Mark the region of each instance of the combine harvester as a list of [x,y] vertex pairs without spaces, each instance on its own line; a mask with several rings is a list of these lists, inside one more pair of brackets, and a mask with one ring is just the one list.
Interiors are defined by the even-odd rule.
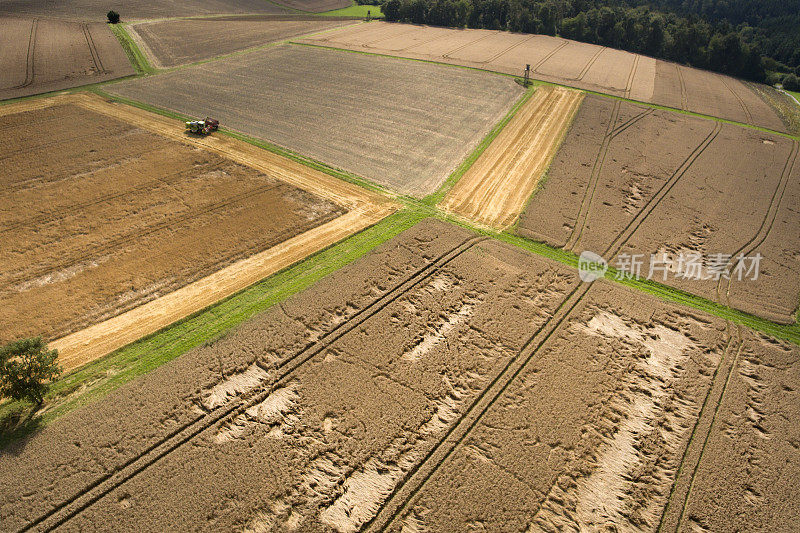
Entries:
[[219,121],[208,117],[203,120],[189,121],[185,122],[186,129],[193,133],[203,135],[207,135],[218,129]]

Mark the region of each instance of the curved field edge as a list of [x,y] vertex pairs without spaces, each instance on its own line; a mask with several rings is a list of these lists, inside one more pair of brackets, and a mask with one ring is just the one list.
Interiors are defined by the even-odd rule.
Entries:
[[[22,424],[13,431],[0,435],[0,448],[29,433],[38,426],[49,423],[66,413],[100,399],[122,385],[147,373],[198,346],[212,342],[256,314],[264,311],[365,255],[376,247],[415,225],[428,216],[418,211],[406,210],[391,215],[374,225],[348,237],[327,249],[322,250],[235,294],[93,362],[89,363],[66,375],[54,383],[45,398],[45,403],[35,424]],[[8,401],[0,405],[0,428],[31,407],[26,402]]]

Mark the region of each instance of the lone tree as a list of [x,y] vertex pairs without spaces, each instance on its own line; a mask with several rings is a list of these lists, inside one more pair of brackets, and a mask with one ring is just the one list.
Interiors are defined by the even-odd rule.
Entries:
[[107,13],[108,22],[112,24],[116,24],[119,23],[120,19],[120,15],[116,11],[112,10]]
[[41,405],[48,387],[48,382],[60,375],[62,370],[56,362],[57,350],[49,350],[41,337],[18,340],[0,348],[0,396],[18,400],[23,399],[28,399],[37,405]]

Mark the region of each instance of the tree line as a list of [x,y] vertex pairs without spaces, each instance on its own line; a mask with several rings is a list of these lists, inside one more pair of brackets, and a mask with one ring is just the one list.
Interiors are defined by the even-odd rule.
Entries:
[[[800,6],[795,6],[800,0],[778,2],[769,0],[612,0],[386,0],[381,7],[387,20],[452,27],[483,28],[550,35],[617,48],[761,82],[783,83],[789,90],[800,70]],[[780,33],[770,33],[768,28],[781,25]]]

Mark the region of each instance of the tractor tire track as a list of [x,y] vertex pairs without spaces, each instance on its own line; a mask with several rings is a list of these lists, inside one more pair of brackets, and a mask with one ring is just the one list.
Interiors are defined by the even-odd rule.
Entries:
[[722,128],[721,123],[715,121],[713,130],[709,134],[693,151],[684,161],[673,174],[650,199],[634,218],[628,224],[603,253],[603,257],[610,261],[627,242],[650,214],[659,204],[689,169],[696,160],[711,144],[720,132]]
[[[662,532],[666,526],[673,505],[680,505],[680,516],[683,516],[686,504],[698,469],[726,389],[743,347],[743,341],[741,333],[741,326],[736,326],[735,334],[732,330],[732,323],[726,321],[726,330],[728,337],[724,351],[711,379],[711,384],[707,392],[694,426],[675,475],[667,502],[662,512],[656,532]],[[679,519],[675,529],[676,533],[683,519]],[[688,478],[683,473],[692,471]]]
[[680,85],[681,93],[681,105],[680,109],[684,110],[684,111],[688,110],[688,95],[684,78],[683,73],[680,66],[676,64],[676,68],[678,75]]
[[212,213],[253,197],[270,191],[281,186],[282,182],[256,188],[212,204],[198,211],[188,213],[151,226],[139,232],[122,236],[104,243],[90,252],[67,258],[53,264],[12,276],[2,282],[6,285],[13,285],[24,282],[28,279],[42,276],[50,272],[61,270],[75,264],[88,261],[103,253],[112,251],[146,236],[168,228],[197,218],[203,215]]
[[488,237],[472,237],[463,241],[417,270],[384,294],[295,354],[273,367],[261,369],[278,374],[271,383],[245,393],[240,401],[211,410],[176,429],[135,456],[130,458],[110,472],[33,520],[19,531],[50,531],[62,525],[85,510],[115,489],[216,424],[241,414],[249,408],[263,401],[276,387],[296,370],[315,356],[323,352],[335,342],[401,297],[430,278],[451,261]]
[[13,89],[22,89],[32,84],[35,76],[34,62],[35,54],[35,46],[39,19],[35,17],[32,21],[26,60],[26,77],[22,84],[10,88]]
[[725,86],[739,103],[746,117],[746,123],[752,125],[753,123],[752,115],[751,114],[743,99],[734,91],[726,80],[724,76],[720,76],[720,79]]
[[[36,225],[53,221],[67,216],[74,213],[79,210],[83,210],[111,200],[115,200],[135,192],[146,190],[156,184],[161,183],[169,186],[179,181],[196,170],[192,169],[185,169],[180,171],[149,180],[135,187],[118,192],[105,195],[88,202],[73,204],[68,207],[48,211],[32,217],[20,220],[14,223],[0,228],[0,234],[2,234],[25,226]],[[211,170],[217,170],[222,164],[211,167]]]
[[539,68],[540,68],[551,58],[559,51],[568,45],[570,41],[564,40],[560,45],[555,48],[542,59],[533,67],[532,72],[537,73]]
[[90,32],[90,29],[87,23],[82,23],[81,25],[90,53],[92,57],[92,61],[95,66],[96,74],[103,74],[107,73],[103,66],[100,56],[97,50]]
[[371,532],[386,531],[390,524],[402,514],[415,495],[419,492],[478,424],[486,413],[561,326],[587,294],[593,283],[581,283],[565,297],[550,319],[537,330],[525,343],[515,357],[511,358],[484,390],[475,398],[468,408],[450,427],[418,464],[414,466],[384,502],[376,515],[361,530]]
[[563,248],[569,250],[573,250],[579,242],[588,219],[595,193],[606,157],[611,143],[615,138],[644,117],[653,113],[655,109],[647,109],[615,128],[621,105],[621,101],[616,101],[605,137],[594,163],[588,184],[571,234]]
[[631,93],[633,84],[635,80],[636,72],[637,72],[641,56],[637,53],[634,58],[634,61],[626,83],[626,87],[624,93],[625,98],[630,98]]
[[[754,252],[766,239],[771,231],[782,203],[783,198],[800,151],[800,144],[795,140],[793,146],[771,200],[770,204],[760,227],[756,234],[746,243],[734,252],[726,266],[726,270],[733,266],[739,255],[747,256]],[[723,296],[722,288],[724,277],[719,278],[716,288],[717,301],[731,307],[730,294],[733,280],[733,276],[729,276]]]
[[483,40],[489,37],[496,35],[499,32],[495,31],[496,32],[489,33],[473,41],[471,41],[463,45],[459,46],[454,49],[449,51],[441,56],[441,57],[449,59],[455,59],[450,57],[450,53],[451,54],[458,52],[467,47]]
[[489,59],[485,61],[479,63],[486,64],[492,63],[496,60],[503,55],[517,47],[533,39],[536,35],[532,35],[527,38],[520,41],[510,46],[498,53],[493,56]]
[[572,79],[572,81],[581,81],[599,57],[607,48],[602,46],[588,62],[583,69],[577,78]]

